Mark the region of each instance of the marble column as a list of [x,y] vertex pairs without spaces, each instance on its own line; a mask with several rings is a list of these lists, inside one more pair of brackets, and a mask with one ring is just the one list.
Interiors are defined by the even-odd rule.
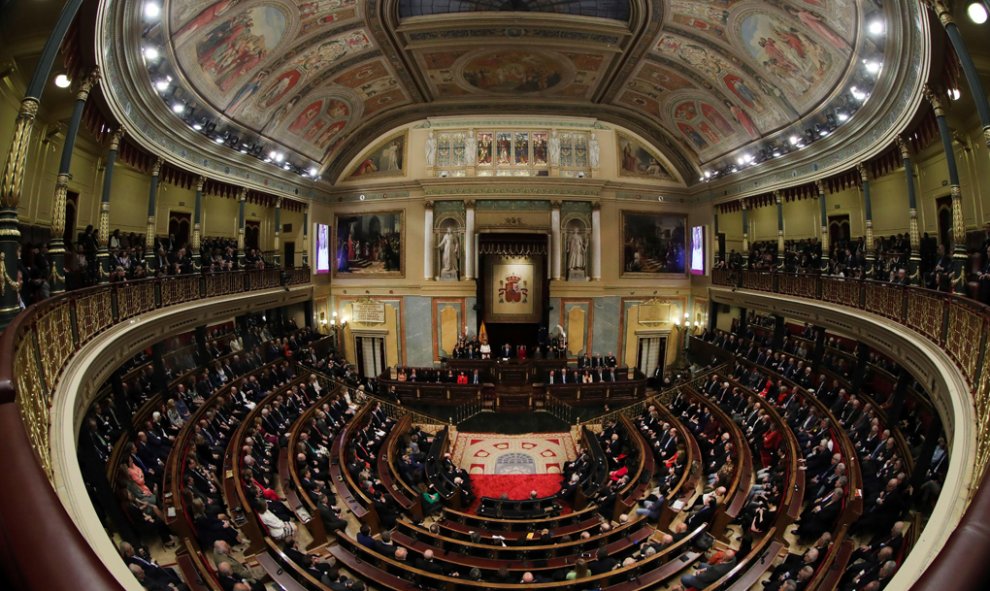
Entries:
[[903,138],[898,137],[896,141],[901,155],[904,168],[908,202],[910,252],[908,273],[911,277],[913,283],[916,283],[920,265],[920,235],[917,217],[916,190],[914,179],[913,165],[908,144]]
[[301,259],[302,265],[304,267],[309,267],[309,227],[310,211],[311,205],[307,205],[303,215],[303,247]]
[[592,260],[591,279],[595,281],[601,280],[601,254],[602,250],[601,227],[601,207],[600,203],[596,202],[592,204]]
[[192,253],[191,253],[194,270],[199,270],[201,263],[201,229],[203,190],[206,179],[200,175],[197,180],[195,191],[194,206],[192,240],[191,247]]
[[[954,151],[951,131],[946,120],[943,96],[934,92],[932,88],[925,86],[925,94],[932,106],[939,130],[948,171],[950,189],[952,226],[951,231],[953,264],[956,272],[953,276],[953,283],[956,283],[955,288],[964,289],[962,282],[968,263],[968,257],[966,249],[965,227],[962,210],[962,200],[959,173]],[[947,249],[948,245],[942,244],[943,248]]]
[[245,264],[246,213],[247,189],[243,187],[239,193],[238,198],[239,202],[238,215],[237,246],[237,267],[243,269]]
[[423,245],[423,278],[428,281],[434,279],[434,275],[433,271],[434,265],[434,213],[432,201],[426,201],[424,206]]
[[281,261],[280,248],[281,218],[281,212],[282,198],[277,196],[275,203],[274,210],[274,221],[273,260],[276,265],[280,265]]
[[65,263],[67,255],[71,257],[73,253],[66,253],[64,239],[66,219],[65,219],[68,185],[71,175],[71,161],[86,101],[92,89],[99,79],[99,71],[96,67],[91,73],[78,87],[72,113],[63,146],[52,206],[51,234],[49,244],[49,253],[51,257],[51,269],[49,281],[52,295],[65,291]]
[[742,235],[742,251],[741,255],[743,264],[743,268],[748,268],[749,264],[750,249],[749,246],[749,227],[747,201],[744,198],[741,202]]
[[561,280],[562,241],[560,224],[561,220],[561,201],[552,201],[551,204],[551,266],[552,272],[550,277],[554,280]]
[[869,177],[867,169],[864,164],[859,164],[856,169],[859,172],[862,186],[865,223],[865,238],[866,258],[869,264],[875,260],[873,226],[872,217],[871,189]]
[[777,258],[776,262],[778,267],[782,269],[784,265],[785,257],[784,221],[782,205],[782,196],[779,191],[774,191],[774,198],[776,206],[777,222]]
[[148,201],[148,212],[145,241],[145,269],[150,272],[156,257],[155,241],[155,237],[157,213],[157,197],[161,167],[163,163],[162,159],[158,158],[153,165],[151,173],[150,185]]
[[474,247],[475,225],[475,204],[474,200],[467,200],[465,203],[465,233],[463,239],[463,244],[465,260],[465,265],[464,280],[472,280],[475,276],[475,251]]
[[110,231],[110,223],[109,219],[113,172],[121,139],[124,133],[121,128],[112,133],[108,154],[106,159],[99,218],[97,261],[99,272],[99,283],[108,283],[111,271],[108,247],[108,242]]
[[828,230],[827,205],[827,198],[825,185],[823,181],[819,180],[815,182],[817,188],[820,214],[820,232],[821,260],[821,267],[823,271],[827,270],[830,257],[829,249],[830,245]]
[[957,25],[952,17],[951,10],[947,3],[942,0],[928,0],[939,20],[945,29],[955,53],[958,58],[975,104],[982,128],[985,142],[990,147],[990,107],[979,73],[964,41]]
[[21,101],[13,128],[13,135],[0,178],[0,328],[4,327],[20,311],[16,279],[17,269],[17,257],[20,241],[17,210],[21,195],[30,145],[32,141],[32,132],[43,93],[63,41],[84,0],[67,0],[43,47],[24,96]]

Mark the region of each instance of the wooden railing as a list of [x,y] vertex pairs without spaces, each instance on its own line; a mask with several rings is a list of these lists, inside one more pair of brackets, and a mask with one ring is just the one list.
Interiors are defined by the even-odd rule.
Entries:
[[990,520],[990,434],[990,374],[987,347],[990,330],[990,307],[960,295],[874,281],[830,277],[717,269],[712,272],[712,285],[757,290],[818,300],[869,312],[892,320],[919,334],[946,352],[955,363],[969,386],[976,414],[977,436],[976,471],[980,486],[970,489],[971,502],[961,521],[939,554],[914,585],[914,589],[932,589],[950,586],[957,589],[978,588],[990,575],[990,565],[983,561],[973,561],[970,557],[990,552],[990,534],[983,525]]
[[[206,297],[260,290],[283,285],[282,270],[264,270],[170,277],[102,285],[60,294],[36,304],[16,316],[0,336],[0,433],[0,472],[18,481],[17,491],[0,492],[0,516],[5,530],[19,541],[6,547],[4,563],[20,565],[16,573],[8,574],[15,587],[27,589],[73,589],[82,584],[88,588],[119,589],[120,585],[80,533],[55,493],[50,437],[50,409],[57,382],[70,359],[85,343],[121,322],[147,312]],[[41,559],[54,538],[60,540],[59,558]]]

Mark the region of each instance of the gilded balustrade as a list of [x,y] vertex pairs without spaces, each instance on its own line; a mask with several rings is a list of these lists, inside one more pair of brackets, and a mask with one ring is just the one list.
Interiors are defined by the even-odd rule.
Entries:
[[945,298],[940,294],[927,292],[920,290],[908,290],[906,324],[932,341],[939,344],[943,343],[942,332],[945,308]]
[[[32,306],[17,316],[3,334],[3,350],[11,351],[12,355],[2,357],[6,380],[0,375],[0,402],[14,400],[24,423],[26,436],[48,479],[53,482],[52,464],[49,438],[50,422],[50,398],[63,369],[80,346],[116,324],[139,314],[208,296],[271,288],[282,284],[279,270],[257,272],[256,278],[248,285],[243,272],[234,272],[211,276],[193,275],[115,284],[64,293]],[[214,279],[219,293],[208,294],[210,279]]]

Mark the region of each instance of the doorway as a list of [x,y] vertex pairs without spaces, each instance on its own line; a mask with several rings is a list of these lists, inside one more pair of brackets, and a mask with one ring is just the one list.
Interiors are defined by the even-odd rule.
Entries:
[[939,244],[943,245],[948,251],[952,238],[952,205],[950,196],[945,196],[937,199],[936,201],[938,228],[938,236]]
[[283,253],[282,265],[288,268],[295,267],[295,246],[294,242],[285,242],[283,246]]
[[261,225],[260,221],[245,221],[245,248],[250,249],[259,249],[260,237],[260,231]]
[[191,214],[187,212],[182,212],[172,211],[169,213],[168,230],[169,235],[174,235],[175,239],[174,244],[178,247],[186,245],[189,239],[191,224]]
[[828,225],[830,244],[834,245],[843,242],[848,242],[851,236],[850,225],[850,218],[847,213],[846,215],[837,215],[828,217]]
[[357,354],[358,367],[358,371],[361,376],[367,378],[376,378],[380,376],[385,368],[385,354],[384,337],[378,336],[355,336],[355,342]]
[[666,357],[667,337],[656,335],[638,336],[637,357],[637,367],[648,378],[654,378],[661,382],[663,378],[664,361]]
[[79,193],[72,191],[68,191],[66,196],[65,213],[65,226],[62,238],[64,244],[67,252],[71,252],[74,248],[74,231],[76,227],[77,219]]

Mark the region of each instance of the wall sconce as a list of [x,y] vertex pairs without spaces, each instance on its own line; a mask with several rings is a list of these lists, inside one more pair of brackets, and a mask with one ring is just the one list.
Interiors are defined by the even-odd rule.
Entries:
[[332,311],[331,325],[332,325],[336,326],[337,322],[337,317],[338,315],[336,311]]

